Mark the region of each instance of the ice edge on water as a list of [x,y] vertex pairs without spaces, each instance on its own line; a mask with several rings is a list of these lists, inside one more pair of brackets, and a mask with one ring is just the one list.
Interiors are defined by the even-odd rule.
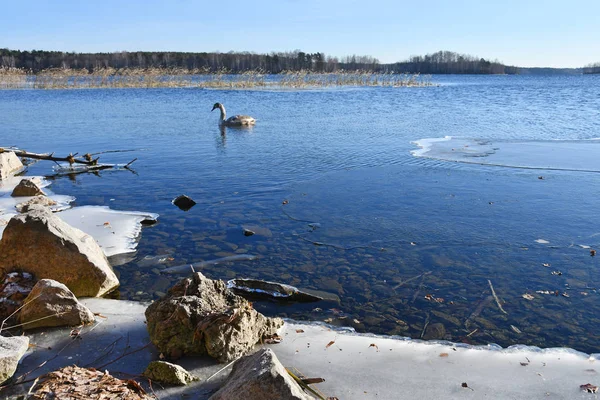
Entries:
[[412,156],[439,160],[493,166],[528,169],[591,172],[600,172],[600,160],[596,155],[599,149],[600,143],[599,139],[563,140],[559,139],[547,140],[494,141],[486,139],[467,138],[448,136],[441,138],[425,138],[410,142],[420,148],[411,151]]
[[[159,214],[134,211],[123,211],[113,210],[106,206],[83,206],[71,208],[71,203],[76,199],[71,196],[57,195],[48,190],[44,189],[48,198],[58,203],[50,208],[59,217],[72,226],[93,237],[100,246],[107,257],[128,253],[135,252],[142,227],[142,221],[157,221]],[[0,182],[0,238],[9,220],[18,214],[16,206],[31,199],[33,197],[12,197],[11,193],[23,178],[33,180],[40,188],[46,188],[52,183],[42,177],[36,176],[13,176]]]

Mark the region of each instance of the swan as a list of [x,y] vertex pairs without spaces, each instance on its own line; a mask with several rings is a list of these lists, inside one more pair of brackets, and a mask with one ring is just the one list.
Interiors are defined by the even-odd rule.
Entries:
[[223,126],[247,126],[255,124],[255,118],[245,115],[236,115],[227,119],[226,118],[226,114],[225,107],[220,103],[215,103],[211,111],[211,112],[216,109],[220,109],[220,119],[219,124]]

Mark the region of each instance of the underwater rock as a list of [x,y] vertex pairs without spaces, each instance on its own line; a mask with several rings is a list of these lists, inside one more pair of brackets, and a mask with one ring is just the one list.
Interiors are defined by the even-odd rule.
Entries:
[[17,186],[16,186],[11,194],[12,197],[22,197],[39,196],[43,196],[46,194],[30,179],[22,179]]
[[208,355],[222,362],[228,362],[246,353],[265,336],[274,334],[283,324],[282,319],[266,317],[254,310],[249,302],[228,289],[223,281],[209,279],[197,271],[189,278],[183,279],[170,289],[166,296],[150,305],[146,311],[147,327],[151,340],[161,352],[171,358],[178,358],[184,355]]
[[180,195],[173,200],[172,203],[182,210],[187,211],[197,204],[196,202],[189,197],[185,195]]
[[217,400],[240,399],[249,400],[275,400],[279,399],[294,400],[310,400],[314,398],[306,394],[287,372],[271,349],[265,348],[251,355],[242,358],[236,361],[226,382],[209,400]]
[[228,280],[227,287],[234,290],[238,295],[245,296],[268,298],[283,301],[310,302],[320,301],[325,299],[335,301],[340,301],[338,296],[321,292],[317,293],[312,293],[309,291],[302,291],[295,287],[289,285],[266,281],[253,279],[238,279]]
[[23,165],[20,160],[15,154],[14,152],[6,152],[3,151],[0,155],[0,180],[6,179],[22,169]]
[[29,338],[25,336],[4,337],[0,335],[0,384],[1,384],[13,376],[17,368],[18,362],[27,350],[29,345]]
[[38,281],[29,295],[24,302],[25,305],[19,313],[19,320],[24,329],[32,329],[42,327],[71,326],[77,326],[92,323],[95,319],[93,314],[88,308],[81,304],[69,289],[62,283],[49,279],[43,279]]
[[64,284],[77,296],[101,296],[113,290],[119,286],[119,282],[100,247],[92,237],[66,223],[60,218],[43,206],[31,206],[27,213],[15,216],[10,220],[4,231],[0,244],[0,274],[17,269],[31,273],[39,279],[53,279]]
[[430,324],[427,328],[423,337],[423,339],[428,340],[439,340],[443,339],[446,334],[446,330],[443,324],[441,323],[433,323],[435,324]]
[[181,366],[163,361],[153,361],[148,366],[143,375],[151,380],[167,384],[181,386],[185,386],[196,379],[186,370]]

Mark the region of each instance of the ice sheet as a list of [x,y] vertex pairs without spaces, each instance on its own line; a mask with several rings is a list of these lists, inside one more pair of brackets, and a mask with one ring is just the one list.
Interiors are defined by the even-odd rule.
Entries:
[[141,223],[146,220],[150,220],[154,221],[158,218],[158,214],[138,212],[134,211],[122,211],[112,210],[105,206],[83,206],[81,207],[75,207],[61,212],[57,215],[72,226],[79,229],[93,237],[98,243],[107,257],[113,256],[119,254],[134,252],[137,246],[137,241],[141,232],[142,227]]
[[541,141],[494,141],[482,139],[463,138],[447,136],[443,138],[435,138],[421,139],[412,143],[420,148],[411,152],[415,156],[457,162],[510,167],[539,169],[600,172],[600,158],[596,156],[600,150],[600,139],[571,141],[563,140]]
[[[321,377],[327,381],[313,386],[327,395],[346,400],[396,399],[590,399],[597,396],[581,391],[580,385],[588,383],[598,385],[600,378],[597,357],[567,349],[541,349],[517,345],[504,350],[496,346],[473,347],[449,343],[433,343],[370,335],[359,335],[349,330],[335,330],[323,325],[287,321],[280,333],[284,341],[270,346],[285,367],[298,370],[307,377]],[[34,346],[18,368],[17,377],[47,361],[30,375],[29,379],[66,365],[86,365],[98,367],[119,357],[126,352],[139,349],[148,343],[148,336],[144,322],[144,312],[147,304],[96,298],[82,300],[91,311],[100,314],[96,325],[83,328],[80,341],[69,338],[70,328],[54,329],[32,335],[31,342]],[[153,388],[160,399],[179,399],[185,396],[197,399],[207,399],[231,369],[226,369],[206,383],[206,379],[224,367],[205,357],[186,357],[176,361],[202,380],[189,386],[163,389],[157,385]],[[102,368],[111,371],[120,371],[136,375],[141,373],[150,361],[159,358],[154,346],[149,346]],[[24,385],[16,389],[26,391],[28,386]]]

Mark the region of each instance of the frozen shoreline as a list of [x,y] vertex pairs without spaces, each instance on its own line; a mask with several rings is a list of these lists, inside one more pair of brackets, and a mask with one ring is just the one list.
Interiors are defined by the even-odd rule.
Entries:
[[[326,381],[312,386],[329,396],[336,396],[342,400],[363,399],[404,399],[427,398],[461,399],[496,398],[558,399],[590,398],[592,395],[581,390],[579,386],[586,383],[599,384],[598,358],[566,348],[542,349],[520,346],[503,349],[493,346],[472,347],[458,344],[425,342],[372,335],[360,335],[318,324],[287,321],[280,334],[283,338],[282,343],[269,345],[285,367],[296,369],[308,377],[322,377]],[[32,378],[65,365],[98,366],[117,357],[125,352],[141,348],[149,342],[144,315],[147,304],[129,301],[90,298],[81,300],[92,311],[106,318],[97,318],[97,324],[82,328],[80,341],[69,337],[70,328],[47,329],[29,336],[35,346],[21,362],[15,377],[27,372],[47,360],[51,360],[32,374]],[[176,362],[200,378],[200,382],[184,387],[153,388],[160,399],[179,399],[184,395],[199,399],[207,399],[226,377],[230,368],[205,381],[225,366],[205,357],[186,357]],[[152,345],[104,367],[112,373],[141,374],[149,362],[160,357]],[[12,389],[15,395],[29,389],[27,384]]]

